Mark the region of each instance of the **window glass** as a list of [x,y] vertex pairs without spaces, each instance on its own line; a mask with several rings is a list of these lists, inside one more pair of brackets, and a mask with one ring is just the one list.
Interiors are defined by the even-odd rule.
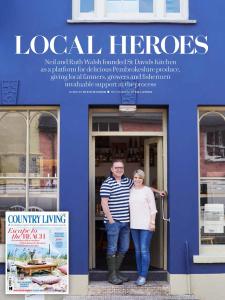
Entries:
[[127,114],[112,113],[108,115],[101,114],[97,114],[93,116],[93,131],[150,131],[162,131],[162,112],[150,112],[148,113],[137,113],[131,114],[125,115]]
[[107,0],[107,12],[110,13],[133,13],[138,12],[139,6],[139,1],[137,0]]
[[26,121],[22,113],[10,112],[6,113],[2,113],[0,119],[0,176],[25,176],[26,170]]
[[0,244],[5,242],[5,211],[9,210],[14,211],[21,211],[25,210],[26,202],[25,198],[26,198],[26,183],[24,179],[0,179]]
[[80,0],[80,12],[83,13],[93,12],[94,10],[94,0]]
[[57,210],[57,178],[51,178],[47,179],[34,179],[30,180],[29,191],[29,211],[53,211]]
[[[0,202],[0,243],[5,243],[5,211],[9,210],[18,211],[28,210],[37,211],[47,210],[52,211],[57,210],[58,180],[57,174],[58,166],[57,156],[58,138],[58,128],[57,124],[58,110],[50,111],[30,111],[32,110],[12,112],[2,110],[0,113]],[[26,136],[29,130],[29,137]],[[29,160],[29,165],[25,164]]]
[[92,0],[72,0],[73,4],[73,9],[74,21],[91,21],[100,22],[108,20],[114,22],[123,22],[128,20],[133,20],[141,22],[146,22],[147,20],[162,21],[163,19],[168,20],[172,22],[176,22],[182,20],[188,20],[188,9],[189,0],[130,0],[100,0],[96,1]]
[[169,13],[179,13],[180,11],[180,0],[166,0],[166,12]]
[[153,0],[140,0],[139,3],[139,12],[144,13],[149,12],[147,13],[152,13],[153,11]]
[[225,213],[224,211],[225,199],[225,123],[224,112],[210,112],[201,114],[200,123],[200,132],[199,137],[200,143],[199,147],[200,155],[200,211],[201,219],[200,217],[201,244],[208,244],[212,245],[225,244],[225,230],[224,223]]
[[51,114],[47,112],[41,112],[35,114],[32,118],[30,125],[30,150],[29,167],[30,175],[34,176],[55,177],[57,176],[57,122],[55,117]]
[[153,12],[153,0],[107,0],[107,12],[110,13],[139,13]]

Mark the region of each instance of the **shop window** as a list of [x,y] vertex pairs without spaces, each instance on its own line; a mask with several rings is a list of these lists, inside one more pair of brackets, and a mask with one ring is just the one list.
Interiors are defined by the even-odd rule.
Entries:
[[200,233],[201,249],[210,248],[217,246],[225,245],[225,225],[224,221],[225,217],[225,208],[224,210],[225,202],[225,107],[224,110],[212,111],[208,111],[200,110],[199,129],[199,143],[200,165]]
[[58,193],[58,110],[52,110],[41,111],[35,110],[23,110],[18,111],[0,110],[0,208],[0,244],[5,244],[5,238],[4,230],[5,226],[5,211],[11,210],[14,211],[56,211],[58,208],[58,201],[57,197]]
[[125,115],[118,113],[113,113],[109,116],[103,113],[103,114],[98,113],[93,115],[92,130],[101,132],[103,131],[108,132],[112,131],[131,132],[139,131],[150,132],[150,131],[157,132],[161,132],[163,124],[163,114],[160,112],[149,112],[147,113],[137,113],[129,115]]
[[83,22],[87,21],[100,22],[109,21],[114,22],[128,22],[137,21],[141,22],[162,21],[169,21],[173,22],[185,20],[188,20],[189,11],[189,0],[72,0],[73,4],[73,11],[72,13],[74,22],[79,21]]

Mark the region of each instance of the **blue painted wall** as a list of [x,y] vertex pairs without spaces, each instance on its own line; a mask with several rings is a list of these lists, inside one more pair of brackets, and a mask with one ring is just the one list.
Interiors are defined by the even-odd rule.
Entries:
[[[88,274],[88,129],[88,110],[90,105],[116,105],[120,104],[121,99],[119,94],[96,95],[92,94],[83,95],[75,94],[68,94],[62,83],[51,83],[39,70],[45,58],[53,59],[57,57],[50,53],[43,55],[15,55],[15,35],[22,35],[25,43],[34,36],[40,34],[49,38],[57,34],[67,35],[70,40],[77,34],[84,43],[86,35],[94,35],[98,45],[104,45],[109,35],[156,35],[160,37],[167,35],[208,35],[209,50],[207,55],[161,55],[160,58],[175,59],[182,69],[181,73],[175,76],[173,80],[161,82],[159,88],[155,89],[154,94],[138,94],[137,104],[141,105],[168,106],[168,171],[169,211],[171,219],[168,238],[168,272],[176,274],[186,272],[185,257],[185,241],[189,241],[190,255],[198,254],[198,198],[197,123],[197,106],[202,105],[225,105],[225,81],[224,77],[225,63],[224,55],[225,51],[225,37],[224,33],[225,21],[223,14],[225,10],[225,2],[221,0],[214,2],[210,1],[190,0],[190,19],[197,19],[196,24],[74,24],[68,24],[66,20],[71,18],[71,0],[32,0],[2,0],[0,4],[0,80],[20,80],[18,105],[59,105],[61,116],[61,131],[60,152],[61,156],[60,175],[60,209],[70,211],[70,274]],[[225,272],[224,264],[210,265],[193,265],[189,258],[192,273],[210,273]],[[111,59],[106,50],[102,56]],[[70,58],[79,59],[79,55],[72,54]],[[66,55],[61,55],[62,60],[69,57]],[[156,58],[154,54],[145,58]],[[82,58],[89,57],[83,54]],[[115,58],[121,58],[118,54]]]

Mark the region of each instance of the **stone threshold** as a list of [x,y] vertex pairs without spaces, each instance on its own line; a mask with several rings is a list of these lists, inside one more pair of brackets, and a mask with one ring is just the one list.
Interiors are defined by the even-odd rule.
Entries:
[[109,296],[104,295],[106,296],[66,296],[62,299],[65,300],[200,300],[195,297],[196,296],[190,295],[177,295],[157,296],[151,296],[147,295],[143,296],[130,296],[132,295],[126,296],[115,296],[107,295]]
[[[89,273],[89,280],[92,281],[107,281],[108,273],[107,271],[103,270],[90,270]],[[167,271],[162,270],[158,270],[156,271],[150,271],[148,277],[150,281],[167,281],[168,279],[168,275]],[[122,271],[121,273],[127,276],[131,281],[135,281],[137,277],[137,272],[135,271]]]
[[125,296],[130,295],[135,296],[147,295],[151,296],[153,295],[166,296],[170,294],[170,286],[168,282],[166,281],[149,281],[143,286],[139,287],[135,285],[134,281],[130,281],[122,284],[123,285],[113,285],[109,283],[106,281],[91,281],[88,287],[88,296],[110,296],[108,295],[115,296]]

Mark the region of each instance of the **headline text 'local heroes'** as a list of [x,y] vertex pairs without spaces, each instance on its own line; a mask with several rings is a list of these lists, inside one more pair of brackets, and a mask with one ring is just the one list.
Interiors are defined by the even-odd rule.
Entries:
[[[172,35],[168,35],[161,38],[153,35],[131,35],[127,36],[125,35],[119,36],[109,35],[109,43],[108,54],[114,55],[117,54],[124,55],[128,54],[135,55],[149,55],[154,54],[158,55],[163,54],[174,55],[172,54],[191,55],[199,54],[204,56],[208,51],[208,37],[204,35],[182,35],[178,36]],[[91,35],[81,39],[77,36],[72,39],[62,35],[56,35],[50,38],[43,35],[37,35],[28,40],[28,39],[20,35],[16,35],[16,55],[28,55],[32,53],[34,54],[41,55],[49,52],[58,55],[62,55],[66,54],[70,55],[74,54],[99,55],[105,53],[104,48],[99,45],[99,41],[95,40],[95,37]]]

